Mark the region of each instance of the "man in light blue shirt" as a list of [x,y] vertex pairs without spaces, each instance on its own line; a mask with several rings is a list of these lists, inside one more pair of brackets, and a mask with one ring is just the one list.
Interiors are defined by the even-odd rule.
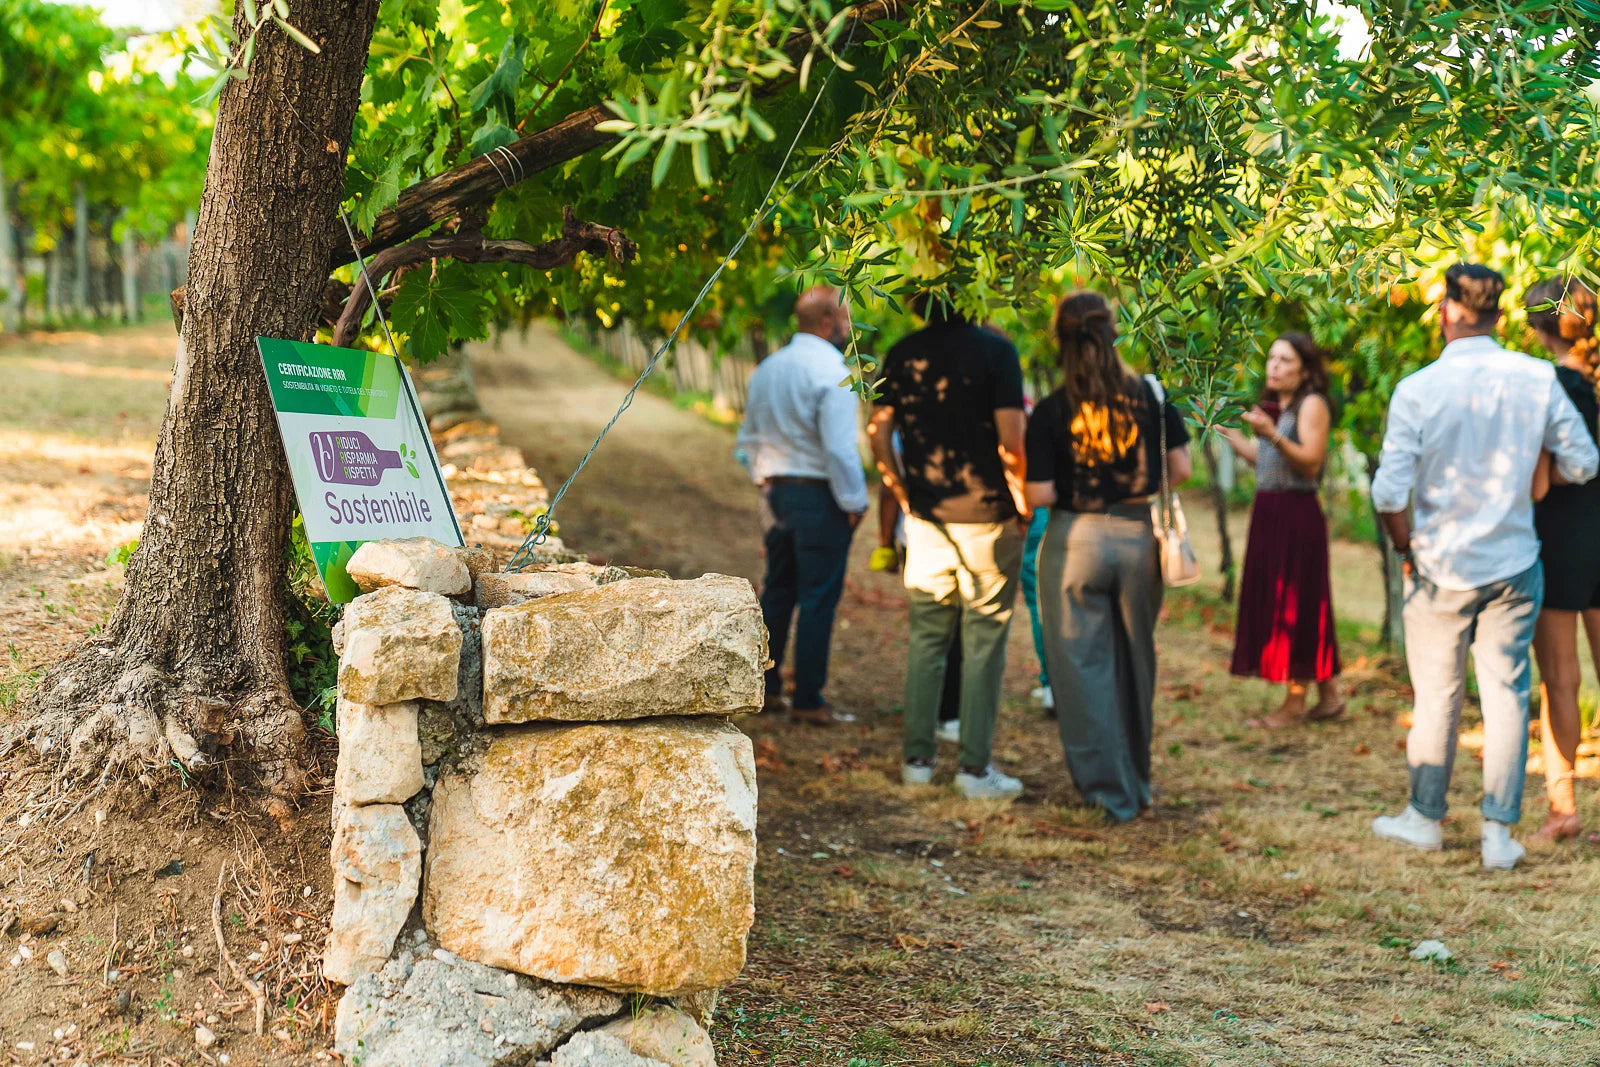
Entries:
[[[1545,590],[1531,499],[1534,472],[1542,449],[1552,452],[1557,479],[1579,484],[1594,478],[1600,458],[1581,417],[1558,382],[1553,364],[1502,348],[1494,339],[1504,282],[1499,274],[1480,264],[1458,264],[1448,270],[1440,324],[1446,344],[1438,360],[1401,381],[1392,398],[1380,463],[1372,484],[1372,501],[1396,549],[1409,584],[1403,615],[1416,706],[1406,749],[1411,781],[1411,802],[1401,815],[1375,819],[1374,833],[1425,850],[1439,850],[1464,693],[1467,652],[1473,652],[1484,726],[1481,858],[1485,867],[1510,870],[1525,852],[1509,833],[1520,817],[1528,736],[1527,721],[1531,676],[1528,651]],[[1414,501],[1416,525],[1413,531],[1405,510]]]
[[850,718],[834,711],[823,697],[835,611],[843,590],[851,538],[869,504],[859,447],[859,401],[845,383],[850,374],[840,348],[849,342],[851,323],[848,307],[836,289],[818,286],[801,295],[796,305],[797,331],[792,341],[760,362],[749,383],[744,420],[738,436],[754,481],[762,488],[771,516],[765,533],[766,571],[761,600],[774,666],[767,672],[765,711],[783,710],[781,673],[792,620],[796,616],[792,716],[822,726]]

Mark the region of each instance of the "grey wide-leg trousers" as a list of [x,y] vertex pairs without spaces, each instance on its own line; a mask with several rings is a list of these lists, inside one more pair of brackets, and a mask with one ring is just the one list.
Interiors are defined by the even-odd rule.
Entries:
[[1154,633],[1164,588],[1147,504],[1115,506],[1105,514],[1053,511],[1037,556],[1039,605],[1043,625],[1047,665],[1058,713],[1058,726],[1070,774],[1085,800],[1101,807],[1117,822],[1129,821],[1150,804],[1150,759],[1156,660]]

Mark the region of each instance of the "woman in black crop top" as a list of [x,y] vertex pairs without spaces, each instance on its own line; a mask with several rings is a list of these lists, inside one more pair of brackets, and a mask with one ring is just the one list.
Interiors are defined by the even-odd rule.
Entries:
[[[1155,673],[1154,631],[1163,589],[1149,507],[1150,497],[1159,491],[1163,461],[1174,485],[1186,481],[1191,472],[1187,429],[1171,403],[1159,403],[1153,387],[1121,361],[1114,348],[1116,333],[1111,308],[1100,294],[1084,291],[1067,295],[1058,306],[1055,322],[1063,384],[1036,406],[1027,431],[1027,504],[1052,509],[1037,559],[1039,601],[1046,657],[1068,769],[1081,795],[1122,823],[1150,806],[1150,754]],[[1165,423],[1166,453],[1161,453],[1162,419]]]
[[[1549,468],[1547,453],[1536,477],[1535,527],[1540,539],[1546,593],[1532,642],[1541,678],[1541,755],[1550,814],[1533,839],[1556,841],[1579,835],[1573,776],[1582,727],[1578,700],[1581,678],[1577,636],[1580,617],[1596,662],[1600,662],[1600,532],[1600,477],[1582,485],[1541,485]],[[1583,417],[1592,437],[1600,419],[1600,346],[1596,340],[1597,302],[1594,292],[1575,279],[1554,278],[1533,287],[1525,296],[1529,322],[1544,347],[1557,359],[1557,378]]]

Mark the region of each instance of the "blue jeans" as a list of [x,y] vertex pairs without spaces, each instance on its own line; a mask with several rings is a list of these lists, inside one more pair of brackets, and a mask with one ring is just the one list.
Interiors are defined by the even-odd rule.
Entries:
[[1036,508],[1026,536],[1020,581],[1022,593],[1030,616],[1033,642],[1037,661],[1040,666],[1038,678],[1039,684],[1046,687],[1050,685],[1045,653],[1043,629],[1038,599],[1037,554],[1049,522],[1051,508]]
[[1511,578],[1468,591],[1443,589],[1419,575],[1410,583],[1403,612],[1408,666],[1415,693],[1413,724],[1407,742],[1412,807],[1428,818],[1441,819],[1447,811],[1447,794],[1457,746],[1459,723],[1465,691],[1467,654],[1470,648],[1476,669],[1484,727],[1482,815],[1487,819],[1514,825],[1520,820],[1528,740],[1528,716],[1531,681],[1529,649],[1543,598],[1544,586],[1542,564],[1538,564]]
[[779,695],[782,689],[781,672],[793,618],[798,610],[795,637],[793,706],[801,711],[823,707],[832,630],[837,606],[844,587],[852,532],[847,516],[838,506],[828,488],[821,485],[774,485],[764,491],[774,521],[765,533],[766,571],[761,598],[763,618],[770,635],[770,655],[775,665],[766,673],[766,694]]

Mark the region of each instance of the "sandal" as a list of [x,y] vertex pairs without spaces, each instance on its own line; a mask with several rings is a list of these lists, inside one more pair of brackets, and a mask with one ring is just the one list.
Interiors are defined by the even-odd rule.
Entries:
[[[1554,843],[1574,839],[1581,833],[1580,819],[1576,813],[1562,814],[1551,812],[1539,830],[1528,837],[1529,841]],[[1589,834],[1590,843],[1597,843],[1600,835]]]
[[1341,700],[1330,708],[1326,708],[1324,704],[1320,702],[1309,710],[1306,715],[1307,721],[1318,722],[1334,721],[1342,718],[1346,713],[1348,704],[1347,700]]

